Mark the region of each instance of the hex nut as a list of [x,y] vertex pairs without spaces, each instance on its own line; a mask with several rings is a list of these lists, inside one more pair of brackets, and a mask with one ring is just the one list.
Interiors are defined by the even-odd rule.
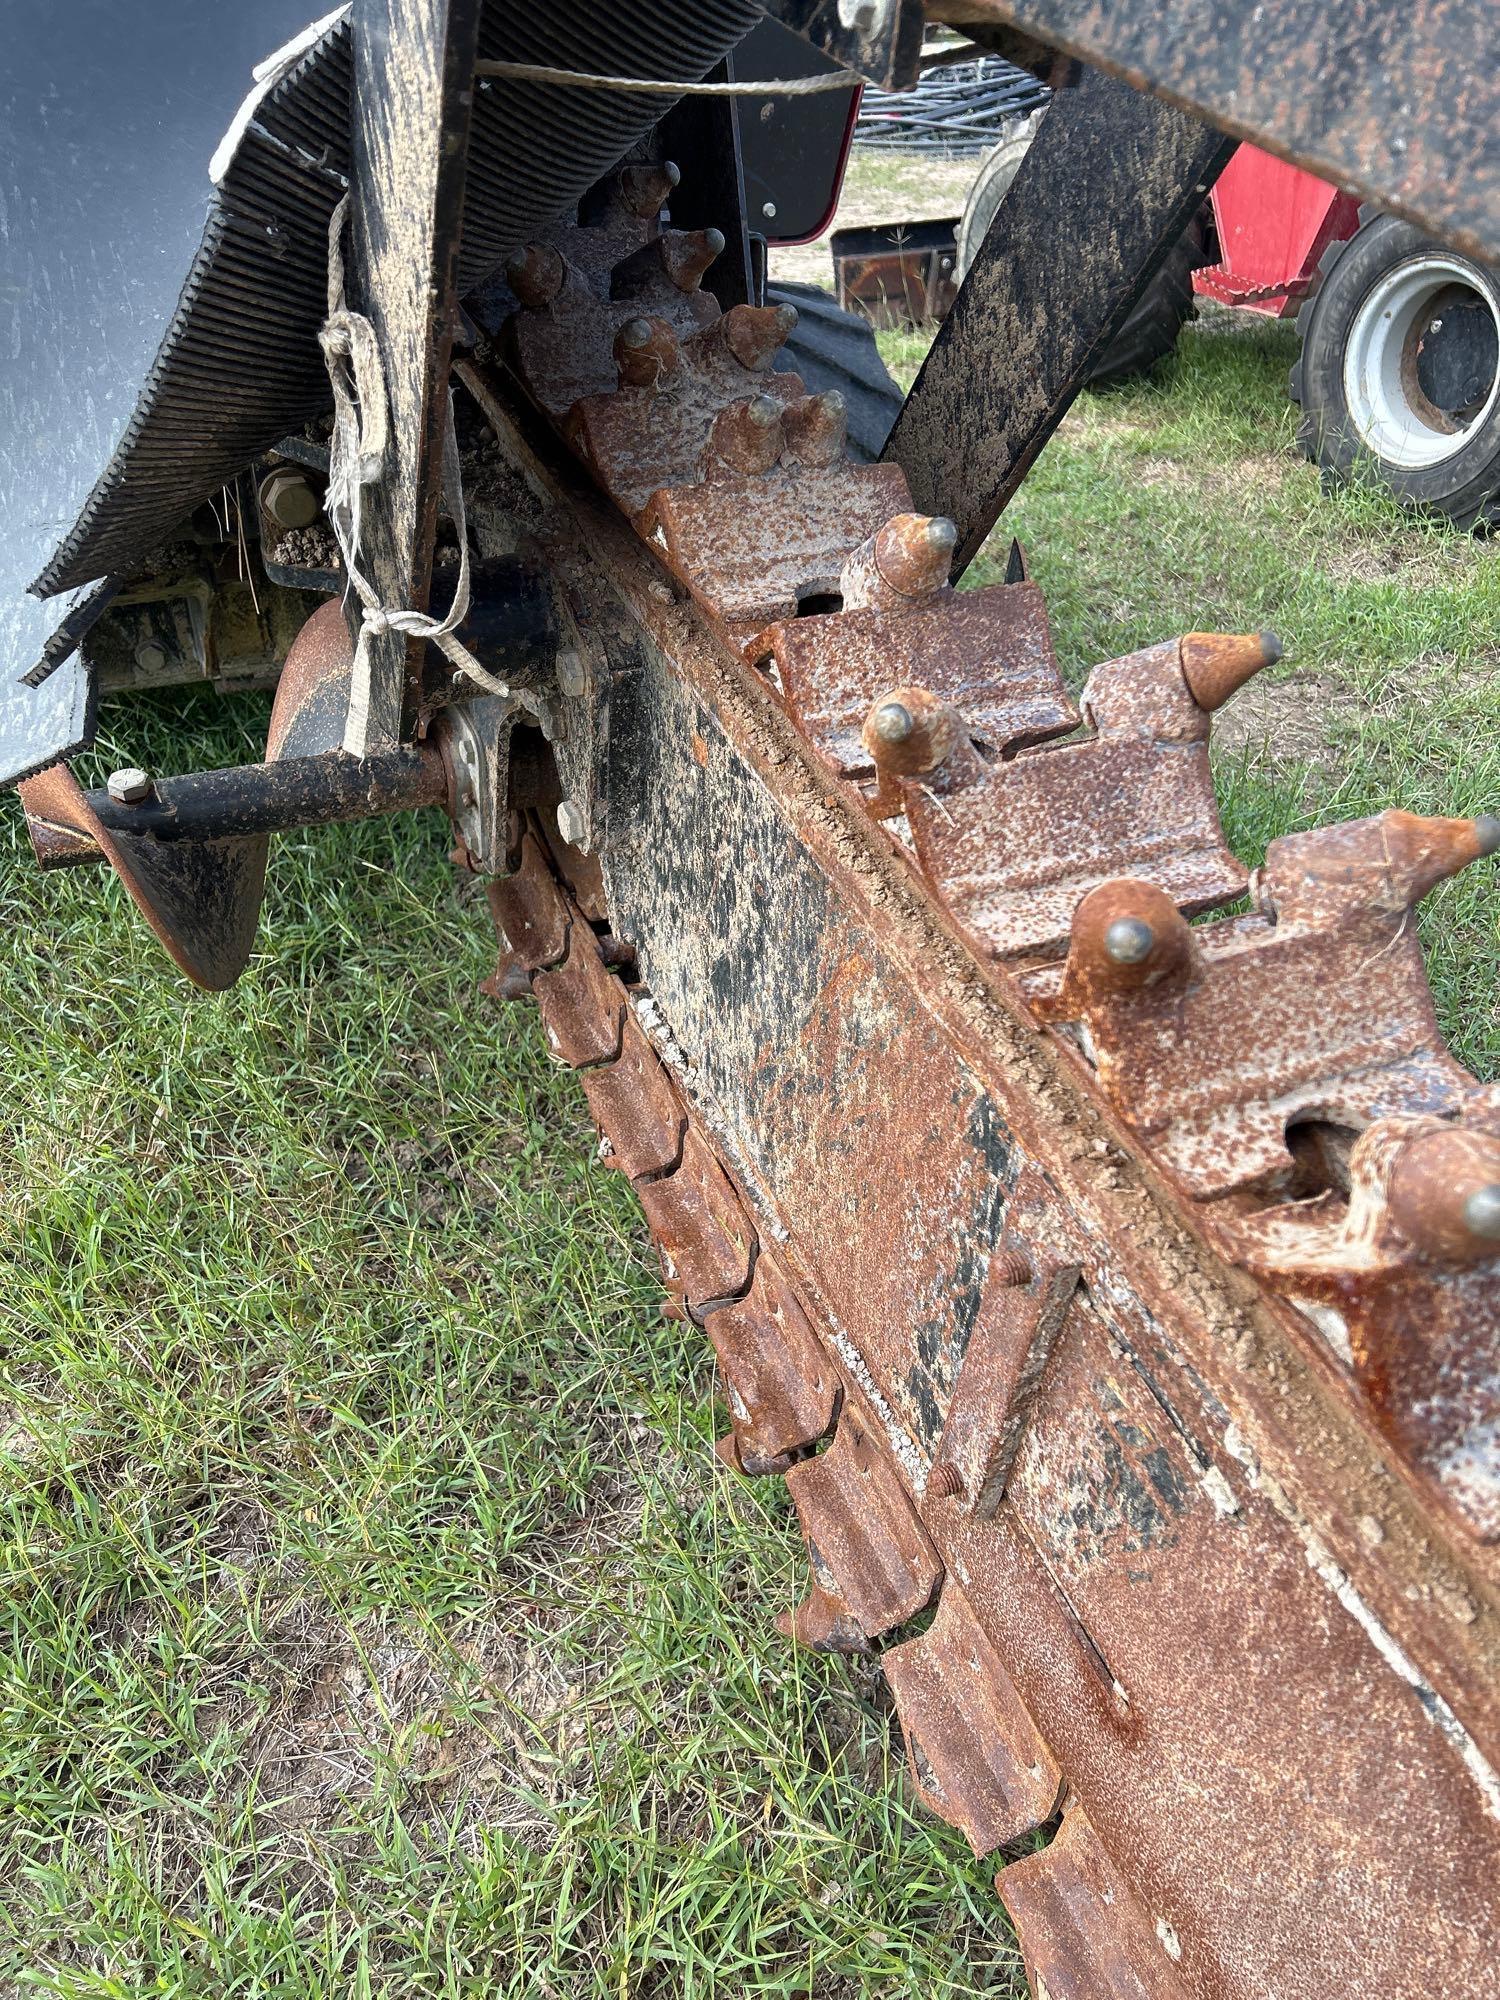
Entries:
[[153,789],[153,781],[147,773],[135,767],[128,767],[112,773],[107,780],[107,790],[110,797],[116,804],[133,804],[142,802],[151,796]]

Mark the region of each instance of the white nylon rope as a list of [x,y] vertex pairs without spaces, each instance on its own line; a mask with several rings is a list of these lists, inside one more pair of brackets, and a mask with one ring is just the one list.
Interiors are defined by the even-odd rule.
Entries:
[[381,477],[390,442],[388,401],[376,334],[370,320],[346,307],[341,237],[349,203],[347,193],[333,211],[329,228],[328,313],[319,337],[333,390],[335,408],[326,509],[344,561],[347,578],[362,605],[343,746],[351,755],[368,755],[370,684],[369,641],[375,635],[391,631],[434,642],[455,669],[490,693],[536,705],[533,699],[487,671],[456,635],[470,605],[470,558],[451,389],[446,394],[442,456],[442,494],[457,534],[461,569],[452,605],[443,620],[408,608],[385,606],[359,566],[363,490]]
[[610,76],[528,63],[480,60],[475,65],[475,75],[528,80],[588,89],[607,90],[646,95],[725,97],[766,95],[799,96],[853,88],[863,80],[856,72],[843,70],[798,78],[695,83]]

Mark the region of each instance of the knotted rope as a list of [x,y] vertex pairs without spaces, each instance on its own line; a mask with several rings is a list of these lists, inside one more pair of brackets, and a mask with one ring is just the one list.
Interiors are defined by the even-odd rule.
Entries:
[[362,614],[352,673],[343,749],[358,756],[370,754],[370,640],[389,631],[434,642],[456,670],[490,693],[537,708],[536,700],[490,673],[456,635],[470,605],[470,565],[465,508],[451,389],[446,393],[442,453],[442,496],[456,531],[461,565],[452,605],[442,620],[409,608],[385,606],[359,566],[363,491],[381,477],[390,444],[389,406],[377,338],[371,322],[345,304],[342,232],[350,200],[347,193],[334,210],[328,230],[328,314],[319,335],[335,403],[326,510],[343,558],[348,584],[360,599]]

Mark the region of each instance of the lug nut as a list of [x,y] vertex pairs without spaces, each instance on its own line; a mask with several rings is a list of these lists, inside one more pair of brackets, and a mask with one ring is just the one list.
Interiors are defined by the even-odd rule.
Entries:
[[113,772],[107,779],[107,790],[110,797],[117,805],[142,803],[150,797],[154,788],[152,778],[145,772],[133,766]]

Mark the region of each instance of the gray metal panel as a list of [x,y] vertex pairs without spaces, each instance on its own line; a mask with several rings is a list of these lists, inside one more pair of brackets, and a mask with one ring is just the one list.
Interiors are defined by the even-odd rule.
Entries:
[[36,691],[17,686],[68,608],[27,597],[25,590],[79,510],[126,420],[175,305],[205,219],[208,159],[249,85],[252,66],[303,24],[310,0],[154,0],[150,7],[120,5],[118,0],[5,0],[5,62],[0,68],[0,606],[0,783],[8,783],[76,748],[86,733],[87,679],[76,658]]

